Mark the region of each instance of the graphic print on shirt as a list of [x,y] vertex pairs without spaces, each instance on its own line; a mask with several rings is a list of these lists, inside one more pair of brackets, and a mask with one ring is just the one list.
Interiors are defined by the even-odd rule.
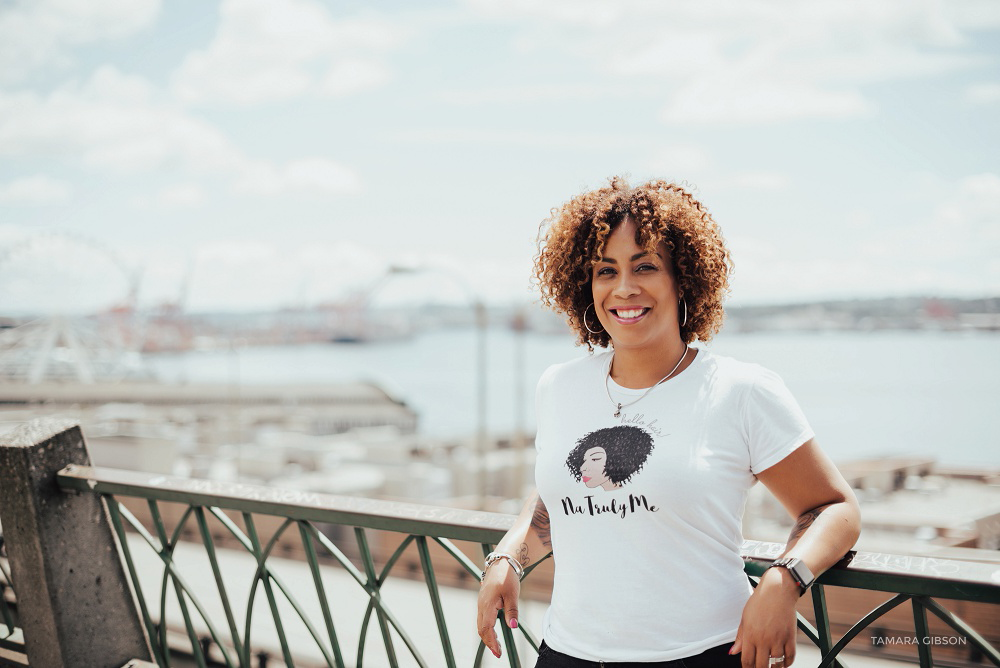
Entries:
[[639,472],[645,464],[653,448],[653,437],[644,430],[635,426],[622,425],[598,430],[587,434],[579,439],[567,458],[566,463],[571,475],[579,482],[583,482],[588,488],[599,488],[608,491],[620,488],[631,480],[632,476]]

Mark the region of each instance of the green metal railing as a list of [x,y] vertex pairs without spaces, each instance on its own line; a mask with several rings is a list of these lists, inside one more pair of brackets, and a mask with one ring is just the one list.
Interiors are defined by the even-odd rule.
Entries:
[[[800,614],[798,618],[798,627],[823,652],[818,668],[843,665],[838,658],[850,642],[896,607],[910,602],[914,620],[914,638],[920,666],[934,666],[927,612],[934,614],[975,648],[983,658],[1000,667],[1000,651],[968,624],[941,604],[936,598],[1000,605],[1000,583],[997,566],[992,564],[923,557],[862,552],[852,552],[844,561],[822,575],[811,589],[813,611],[817,625],[812,624]],[[833,641],[826,599],[826,586],[836,586],[895,594],[876,607],[849,628],[839,640]],[[743,547],[744,562],[747,573],[758,578],[783,549],[781,544],[746,541]]]
[[[177,648],[176,628],[182,627],[197,666],[221,665],[248,668],[266,643],[259,639],[263,627],[274,631],[275,651],[288,666],[307,664],[306,655],[317,665],[345,668],[349,665],[413,665],[424,668],[459,665],[438,579],[444,557],[477,581],[481,569],[454,541],[473,543],[485,555],[513,523],[511,516],[238,484],[184,479],[93,467],[71,466],[58,473],[58,483],[64,490],[97,493],[105,498],[158,665],[171,666],[171,650]],[[987,660],[1000,667],[1000,651],[936,599],[940,598],[1000,604],[1000,584],[992,578],[996,567],[970,562],[858,552],[822,576],[811,591],[816,625],[801,616],[798,625],[822,652],[821,666],[841,666],[840,655],[848,643],[894,607],[910,602],[916,638],[928,638],[928,610],[969,641]],[[835,641],[827,612],[825,585],[894,593]],[[391,580],[413,580],[390,576],[405,556],[422,571],[434,631],[424,631],[419,643],[403,624],[416,621],[397,612],[396,603],[413,604],[414,593],[389,592]],[[747,540],[743,550],[747,574],[758,578],[783,546]],[[515,632],[500,624],[510,667],[520,667],[519,643],[537,651],[538,639],[522,624]],[[344,631],[359,620],[344,620],[350,605],[342,582],[348,582],[364,601],[358,635]],[[291,541],[300,548],[305,564],[301,571],[281,573],[286,564],[280,551]],[[222,539],[239,547],[250,567],[239,576],[229,550],[223,559],[217,544]],[[181,538],[193,531],[200,537],[198,572],[184,571],[192,545]],[[151,532],[120,500],[146,502]],[[462,617],[462,634],[474,634],[474,606],[451,612]],[[384,538],[384,530],[399,538],[398,546],[378,550],[370,541]],[[919,645],[920,666],[933,666],[932,645]],[[462,664],[482,665],[485,649],[482,643]],[[336,542],[320,529],[330,526],[343,527]],[[382,648],[372,655],[371,636]],[[171,508],[173,527],[165,517],[164,508]],[[341,581],[331,581],[331,570],[340,572]],[[305,580],[308,599],[300,595]],[[200,587],[193,576],[204,576]],[[149,548],[140,555],[135,546]]]

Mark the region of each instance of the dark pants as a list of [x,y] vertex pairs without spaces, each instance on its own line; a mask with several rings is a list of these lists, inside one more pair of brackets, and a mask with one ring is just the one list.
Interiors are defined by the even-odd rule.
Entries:
[[739,654],[729,655],[728,650],[732,646],[731,642],[711,648],[697,655],[676,660],[657,662],[597,662],[580,659],[558,652],[549,647],[542,641],[539,649],[539,653],[535,668],[731,668],[739,668],[741,664],[741,658]]

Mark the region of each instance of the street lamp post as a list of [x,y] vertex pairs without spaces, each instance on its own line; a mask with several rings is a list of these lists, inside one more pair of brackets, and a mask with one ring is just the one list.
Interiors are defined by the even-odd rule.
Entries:
[[476,498],[475,507],[480,510],[485,510],[486,486],[486,473],[488,436],[487,427],[487,338],[488,316],[487,308],[481,297],[469,287],[465,279],[444,268],[438,267],[416,267],[393,265],[388,270],[384,278],[376,286],[380,289],[391,276],[413,274],[429,271],[439,271],[448,276],[465,292],[474,313],[476,330],[476,372],[474,380],[474,390],[476,398],[476,432],[474,442],[474,457],[476,471]]

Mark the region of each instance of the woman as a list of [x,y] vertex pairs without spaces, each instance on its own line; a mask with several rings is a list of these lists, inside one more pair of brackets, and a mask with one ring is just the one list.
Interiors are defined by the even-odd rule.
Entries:
[[[551,605],[545,617],[537,668],[622,665],[767,667],[792,665],[795,654],[795,604],[813,579],[844,556],[859,537],[858,505],[848,484],[814,442],[812,429],[778,376],[756,365],[738,362],[689,345],[711,339],[721,326],[731,264],[719,229],[703,206],[678,185],[656,180],[632,189],[617,177],[606,187],[574,197],[543,224],[535,270],[545,303],[563,313],[583,344],[610,350],[549,368],[540,380],[537,393],[536,492],[487,562],[479,598],[479,635],[498,658],[501,650],[493,625],[500,610],[511,629],[517,627],[519,579],[523,567],[553,551],[555,572]],[[741,519],[748,491],[759,479],[797,520],[782,556],[752,590],[743,572]],[[602,448],[607,462],[623,429],[643,431],[650,445],[629,445],[629,456],[641,463],[626,475],[610,476],[598,488],[580,486],[584,464],[571,453],[585,441],[584,455]]]

